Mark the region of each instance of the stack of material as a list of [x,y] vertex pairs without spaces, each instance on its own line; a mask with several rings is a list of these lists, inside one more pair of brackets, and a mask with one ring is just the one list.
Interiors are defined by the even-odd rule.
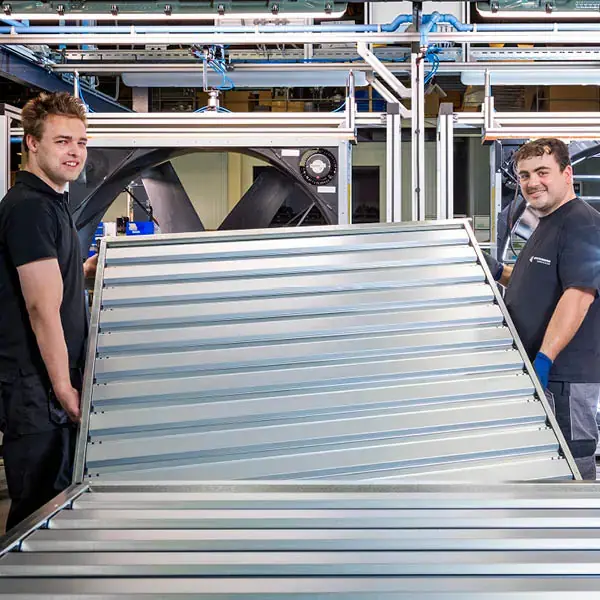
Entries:
[[12,547],[19,550],[0,557],[0,598],[102,598],[270,600],[368,600],[379,599],[410,600],[532,600],[597,599],[600,595],[600,530],[597,526],[600,502],[597,486],[580,483],[501,486],[328,485],[312,484],[246,483],[237,484],[118,486],[94,485],[87,494],[84,485],[58,500],[71,506],[52,517],[52,505],[36,519],[49,527],[36,529],[33,520],[23,528],[34,527],[33,533]]

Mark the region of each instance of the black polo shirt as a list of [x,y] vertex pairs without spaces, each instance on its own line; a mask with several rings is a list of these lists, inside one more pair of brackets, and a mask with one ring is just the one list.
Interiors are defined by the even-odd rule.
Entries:
[[65,194],[58,193],[32,173],[21,171],[17,175],[15,184],[0,203],[0,373],[12,373],[19,369],[23,373],[45,373],[45,369],[31,325],[19,282],[17,267],[46,258],[56,258],[63,278],[63,298],[60,312],[71,368],[81,368],[84,363],[87,334],[87,315],[85,303],[83,266],[79,241],[69,210]]
[[565,290],[572,287],[596,289],[596,297],[579,329],[572,340],[557,357],[550,373],[550,380],[557,381],[589,383],[600,383],[600,299],[597,295],[600,288],[600,214],[583,200],[577,198],[568,202],[549,215],[540,219],[539,224],[518,257],[505,294],[505,302],[529,357],[533,360],[540,349],[545,332],[559,300]]

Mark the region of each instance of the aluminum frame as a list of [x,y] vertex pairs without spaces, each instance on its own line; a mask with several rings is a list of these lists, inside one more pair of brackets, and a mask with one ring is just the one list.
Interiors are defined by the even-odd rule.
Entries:
[[[123,117],[110,113],[91,113],[88,118],[89,147],[163,147],[168,146],[191,147],[285,147],[337,145],[339,149],[340,181],[347,184],[338,186],[338,224],[351,223],[351,143],[356,142],[356,128],[363,126],[382,125],[382,114],[358,115],[354,98],[353,77],[350,70],[349,94],[344,112],[339,115],[315,113],[288,113],[284,115],[263,115],[251,113],[211,114],[180,114],[128,113]],[[393,106],[386,117],[387,139],[388,181],[386,191],[386,221],[391,222],[402,221],[401,200],[401,120],[411,114],[399,100],[409,97],[411,92],[402,85],[386,66],[381,63],[364,44],[358,43],[357,49],[373,69],[392,88],[393,94],[372,76],[371,83]],[[23,136],[22,128],[7,126],[5,133],[0,126],[0,140],[6,139],[7,148],[10,149],[10,135]],[[421,159],[421,169],[413,174],[422,178],[412,187],[423,190],[424,165]],[[422,126],[419,133],[424,157],[424,120],[421,112]],[[21,111],[11,107],[11,117],[19,121]],[[424,219],[424,196],[421,192],[422,214]],[[419,98],[423,98],[423,85],[418,90]],[[0,157],[5,153],[7,162],[11,153],[0,151]]]
[[424,57],[422,53],[411,53],[411,153],[412,157],[411,170],[411,221],[424,221],[426,217],[425,208],[425,137],[424,96]]
[[[490,352],[477,358],[464,353],[463,357],[457,357],[457,363],[450,366],[448,351],[441,346],[440,360],[435,372],[432,371],[427,377],[433,378],[424,392],[423,385],[410,382],[411,377],[414,380],[417,373],[422,371],[428,361],[423,362],[423,359],[412,360],[409,353],[427,351],[426,345],[415,345],[411,331],[415,331],[413,323],[420,323],[419,335],[426,333],[427,328],[439,329],[447,319],[456,319],[461,309],[469,315],[468,319],[487,324],[486,326],[499,326],[502,320],[502,312],[488,302],[495,301],[498,296],[497,288],[489,288],[490,298],[480,296],[485,290],[465,289],[464,300],[460,301],[459,290],[448,281],[449,287],[452,287],[452,306],[456,305],[456,308],[446,309],[442,299],[438,310],[434,304],[433,313],[426,317],[417,312],[423,300],[426,301],[425,289],[417,293],[415,285],[433,285],[433,278],[428,283],[425,274],[434,267],[414,267],[412,276],[416,281],[411,281],[410,268],[396,275],[390,273],[388,277],[400,278],[397,284],[375,283],[370,287],[368,271],[362,270],[369,267],[366,262],[362,267],[363,258],[357,252],[366,243],[380,253],[387,247],[399,248],[395,255],[397,261],[402,254],[403,261],[418,259],[418,255],[426,256],[420,251],[416,255],[411,247],[423,249],[423,235],[430,239],[432,231],[439,231],[441,237],[432,247],[433,254],[429,250],[425,262],[436,261],[440,259],[457,265],[466,262],[462,252],[458,252],[468,240],[472,246],[476,243],[471,233],[464,240],[455,239],[462,227],[469,227],[467,221],[407,224],[402,226],[376,225],[354,227],[353,228],[322,229],[322,228],[294,229],[292,247],[289,246],[291,232],[285,230],[264,230],[259,232],[242,232],[236,234],[206,232],[200,238],[197,234],[155,237],[136,240],[113,238],[103,242],[114,247],[110,256],[104,253],[103,258],[110,259],[107,266],[103,260],[99,265],[99,279],[104,279],[107,290],[95,295],[95,310],[102,306],[105,308],[104,333],[102,334],[102,345],[96,320],[90,334],[90,352],[98,351],[98,365],[104,358],[110,357],[111,365],[102,364],[98,372],[87,371],[82,402],[89,407],[94,392],[94,425],[90,431],[89,412],[86,412],[77,445],[76,483],[83,481],[86,450],[89,451],[86,441],[91,438],[96,445],[92,453],[90,472],[92,475],[99,469],[105,472],[107,477],[111,476],[102,466],[104,460],[112,460],[113,448],[108,443],[99,447],[98,441],[103,440],[104,430],[108,435],[122,435],[116,430],[123,426],[121,419],[142,419],[137,421],[141,433],[147,418],[157,419],[164,429],[171,425],[180,429],[181,413],[168,409],[168,414],[160,403],[165,394],[176,403],[187,403],[186,397],[193,401],[187,405],[186,418],[189,420],[186,433],[181,438],[174,429],[174,434],[180,437],[173,437],[168,451],[165,446],[165,455],[190,452],[218,452],[217,446],[225,448],[221,444],[232,444],[220,433],[218,424],[226,415],[227,411],[236,410],[237,403],[229,404],[227,398],[244,398],[244,381],[234,371],[253,373],[249,401],[244,400],[237,418],[242,428],[244,422],[250,422],[246,433],[251,457],[258,444],[274,444],[272,433],[260,430],[261,424],[254,434],[252,430],[254,416],[265,415],[265,416],[279,412],[273,409],[279,405],[278,399],[283,384],[296,394],[304,395],[296,398],[292,394],[285,403],[288,406],[285,411],[279,411],[290,424],[285,425],[284,439],[291,439],[290,435],[303,435],[306,424],[296,423],[294,414],[299,407],[310,415],[315,425],[309,436],[326,440],[331,435],[326,431],[328,418],[319,416],[323,408],[336,407],[335,412],[340,414],[336,427],[343,427],[347,435],[351,435],[351,424],[345,413],[347,405],[349,408],[356,404],[365,404],[365,409],[371,410],[373,419],[366,421],[360,425],[365,431],[360,433],[357,444],[365,435],[372,435],[367,430],[379,427],[376,422],[379,417],[377,405],[385,406],[387,402],[399,402],[398,407],[407,406],[401,410],[406,412],[405,427],[416,427],[422,417],[411,414],[415,410],[411,408],[414,398],[439,398],[440,409],[447,410],[445,397],[472,397],[481,402],[482,398],[520,397],[529,395],[534,386],[539,394],[539,388],[527,383],[529,379],[518,376],[513,380],[513,374],[518,374],[523,361],[516,363],[514,356]],[[401,344],[405,354],[404,361],[398,364],[398,369],[392,364],[395,359],[383,346],[373,358],[370,358],[368,345],[361,351],[358,347],[363,345],[362,332],[351,350],[348,346],[345,355],[336,360],[331,354],[331,349],[326,350],[327,340],[334,333],[337,337],[342,331],[344,335],[354,335],[351,330],[343,328],[359,326],[361,332],[374,331],[395,335],[394,330],[405,336]],[[379,294],[381,302],[387,303],[386,311],[397,310],[388,303],[392,300],[410,308],[412,302],[413,312],[405,317],[407,321],[391,326],[393,315],[381,319],[371,305],[362,308],[358,304],[349,314],[347,308],[339,309],[341,301],[346,306],[344,299],[354,303],[366,300],[356,297],[350,299],[349,293],[355,289],[358,293],[361,288],[355,288],[352,281],[341,281],[331,269],[334,264],[345,270],[352,265],[342,255],[351,250],[354,259],[352,269],[360,268],[360,282],[364,290],[370,290],[369,297],[373,298],[373,294]],[[310,468],[316,472],[308,476],[323,477],[327,475],[318,473],[316,471],[334,470],[348,476],[351,465],[358,465],[355,477],[364,479],[365,466],[358,468],[362,460],[366,466],[372,461],[373,468],[367,468],[367,472],[378,470],[377,464],[386,461],[390,450],[394,452],[395,458],[391,460],[398,461],[398,451],[384,448],[385,442],[374,443],[381,446],[383,452],[372,447],[369,451],[371,457],[361,450],[359,455],[353,445],[343,449],[344,456],[338,453],[338,458],[330,453],[321,455],[321,463]],[[199,251],[204,261],[214,261],[217,257],[214,252],[225,252],[223,260],[245,261],[243,269],[254,280],[250,290],[246,285],[243,295],[235,287],[232,278],[238,276],[231,269],[220,270],[227,275],[225,280],[211,266],[206,273],[211,281],[206,281],[206,277],[198,269],[195,258]],[[542,452],[541,456],[554,451],[548,446],[551,442],[540,427],[546,417],[540,421],[537,414],[528,433],[522,430],[520,435],[527,437],[527,444],[523,444],[517,430],[510,430],[510,423],[506,421],[507,442],[511,435],[509,444],[514,444],[512,447],[522,449],[523,461],[530,451],[524,448],[530,446],[533,453]],[[206,357],[170,355],[176,361],[170,366],[164,360],[158,362],[148,355],[143,362],[156,367],[155,371],[147,372],[138,366],[139,353],[153,354],[162,347],[162,351],[190,352],[185,340],[171,336],[179,334],[197,339],[198,332],[195,332],[188,325],[193,322],[195,327],[204,327],[200,346],[194,341],[191,349],[198,348],[201,353],[205,347],[212,354]],[[323,252],[334,252],[333,259],[327,259],[327,273],[324,274],[323,282],[328,286],[324,292],[336,290],[336,297],[316,297],[312,301],[303,301],[287,294],[302,294],[305,297],[310,290],[316,289],[314,278],[317,273],[312,271],[312,263],[305,258],[306,248],[311,247],[310,256],[318,256],[317,248],[323,247]],[[130,276],[135,276],[136,281],[147,281],[143,278],[149,275],[155,283],[148,286],[146,294],[150,303],[144,302],[144,307],[127,308],[130,303],[124,297],[118,298],[119,286],[125,285],[127,287]],[[294,292],[291,288],[282,297],[262,288],[259,279],[267,274],[270,282],[269,290],[273,287],[273,276],[277,272],[284,275],[291,268],[294,273],[294,284],[299,286]],[[169,264],[178,264],[176,278],[183,278],[182,281],[190,282],[197,279],[202,286],[197,290],[200,296],[173,296],[173,290],[181,285],[168,275]],[[402,453],[406,466],[400,466],[398,472],[402,478],[407,472],[412,477],[422,474],[421,467],[410,465],[419,456],[420,448],[406,448]],[[429,427],[433,433],[427,438],[427,434],[422,439],[427,456],[436,449],[430,444],[439,437],[435,429],[445,422],[447,427],[454,417],[448,413],[447,417],[439,413],[443,418],[438,425],[432,425],[438,417],[434,415],[433,420],[417,427]],[[271,359],[258,363],[257,359],[262,353],[256,353],[257,343],[263,344],[265,339],[270,344],[286,344],[287,353],[283,360],[272,345],[267,352]],[[259,460],[252,468],[239,471],[239,464],[226,465],[226,471],[233,479],[243,473],[245,477],[251,477],[254,471],[258,477],[265,474]],[[142,378],[154,375],[163,377],[160,373],[170,374],[169,377],[178,377],[183,374],[185,379],[181,381],[176,390],[168,382],[158,380],[149,387]],[[298,473],[302,462],[308,464],[304,459],[298,461],[294,458],[295,452],[288,453],[288,458],[281,460],[277,467]],[[464,455],[464,442],[452,438],[443,456]],[[218,359],[211,348],[228,347],[238,366],[223,363],[224,358]],[[307,361],[303,353],[312,358],[308,362],[317,360],[315,353],[325,352],[320,363],[310,367],[311,377],[305,382],[302,363]],[[502,338],[491,337],[487,343],[482,337],[478,345],[483,351],[504,348]],[[479,267],[474,266],[472,276],[466,272],[456,280],[456,283],[481,281],[482,274]],[[502,452],[503,444],[508,443],[501,440],[499,445],[490,449],[475,449],[474,445],[467,454],[484,457],[489,450]],[[211,472],[210,478],[214,478],[211,465],[217,464],[209,458],[207,468],[194,467],[194,456],[189,463],[199,475],[201,470],[204,478]],[[135,448],[126,440],[129,424],[118,447],[129,455]],[[142,406],[142,413],[130,413],[130,409],[135,411],[136,401],[132,393],[145,403],[156,402],[156,407]],[[168,311],[164,315],[161,306],[169,302],[169,306],[175,306],[174,302],[186,302],[186,306],[182,307],[181,311]],[[203,422],[212,422],[214,431],[198,437],[197,429]],[[341,255],[337,235],[350,236],[350,245]],[[400,382],[400,388],[394,388],[395,383],[378,386],[379,377],[388,377],[391,373],[394,380]],[[487,385],[485,375],[476,375],[481,369],[500,373]],[[512,418],[512,411],[518,407],[507,405],[497,425],[502,426],[500,421]],[[359,397],[363,380],[373,388],[374,394]],[[464,366],[467,373],[475,374],[473,380],[463,380],[457,375]],[[490,412],[488,417],[481,416],[482,422],[492,417],[495,411],[501,410],[492,403],[485,410]],[[384,426],[376,435],[385,437],[384,429],[396,427],[392,422],[380,421]],[[580,478],[572,459],[566,462],[576,479]],[[385,263],[373,263],[384,267],[389,259],[379,254],[377,260]],[[399,236],[392,231],[406,231],[409,235],[399,242]],[[328,394],[333,391],[338,394],[338,386],[345,394],[331,399]],[[359,372],[349,366],[358,359],[362,365]],[[128,323],[133,318],[139,322],[139,327],[132,330]],[[207,406],[202,399],[207,393],[214,402]],[[167,332],[166,346],[156,336],[163,336],[161,332]],[[141,436],[135,444],[141,444],[144,437],[144,444],[148,444],[150,438]],[[192,367],[194,364],[206,365],[206,368],[186,368],[185,363]],[[398,292],[386,293],[385,288],[398,287]],[[160,453],[150,452],[149,454],[157,454],[155,460],[160,469]],[[466,476],[460,472],[465,462],[455,468],[463,478]],[[161,292],[151,288],[165,286],[168,288]],[[491,281],[488,270],[482,265],[488,281]],[[175,288],[169,288],[168,280],[175,281]],[[526,423],[523,412],[519,418],[519,423]],[[339,233],[330,240],[333,230],[339,229]],[[443,311],[453,310],[457,315],[451,316]],[[459,308],[466,301],[472,308]],[[561,435],[555,438],[565,448]],[[180,245],[182,243],[195,243],[187,248]],[[227,249],[220,243],[241,242],[228,245]],[[507,327],[511,336],[514,336],[514,328]],[[442,332],[440,335],[440,345],[446,337]],[[131,268],[132,256],[135,256],[134,263],[138,266]],[[242,241],[252,242],[249,247],[241,244]],[[542,401],[543,410],[548,411],[548,405]],[[117,462],[128,461],[125,454]],[[286,249],[281,257],[277,248]],[[230,427],[236,423],[227,417]],[[253,275],[255,267],[263,270]],[[92,386],[93,379],[96,378],[96,390]],[[138,250],[132,255],[133,243]],[[216,318],[217,328],[210,325]],[[439,382],[435,378],[441,375],[444,380]],[[298,351],[295,350],[297,339],[300,344]],[[515,468],[513,477],[517,477],[518,467]],[[190,283],[183,284],[189,292]],[[248,347],[244,340],[249,340],[252,345]],[[477,254],[477,259],[483,261],[482,255]],[[465,268],[471,273],[470,267],[465,263]],[[307,445],[306,452],[314,452]],[[225,306],[229,303],[234,313]],[[439,283],[439,274],[433,277]],[[398,379],[408,377],[404,383]],[[153,333],[143,333],[146,328]],[[361,240],[368,233],[368,240]],[[331,467],[326,466],[326,461],[330,461]],[[303,269],[311,270],[303,275]],[[218,305],[212,304],[213,301],[219,300]],[[386,364],[380,362],[385,356]],[[441,247],[450,244],[447,250]],[[225,304],[218,299],[227,299]],[[528,373],[533,373],[529,364]],[[161,257],[157,263],[157,252]],[[275,267],[275,271],[264,271]],[[283,412],[290,411],[289,415],[284,415]],[[248,415],[255,415],[248,421]],[[457,334],[457,344],[461,336]],[[542,471],[537,470],[537,478]],[[134,383],[131,377],[138,378]],[[248,361],[252,355],[257,357]],[[113,407],[118,411],[111,413]],[[114,419],[120,414],[118,422]],[[257,260],[258,255],[265,257]],[[400,423],[396,417],[394,423]],[[375,292],[381,287],[382,292]],[[350,317],[353,312],[357,317]],[[294,321],[297,316],[301,321]],[[164,264],[167,271],[160,266]],[[106,268],[112,269],[108,274]],[[353,389],[357,382],[359,387]],[[116,399],[118,405],[112,404]],[[271,429],[277,436],[280,434]],[[264,442],[260,441],[265,434]],[[522,475],[527,479],[530,475]],[[271,248],[272,241],[276,244]],[[286,335],[280,335],[279,330]],[[466,342],[471,347],[472,342]],[[427,350],[433,353],[435,349]],[[375,328],[366,330],[365,327]],[[354,263],[358,260],[358,267]],[[195,306],[188,303],[195,302]],[[377,349],[378,343],[373,348]],[[129,445],[130,449],[124,450]],[[209,450],[214,445],[214,450]],[[300,281],[306,279],[306,283]]]
[[[141,148],[176,147],[220,148],[275,147],[318,147],[337,146],[339,162],[338,211],[338,224],[347,224],[351,222],[351,145],[356,139],[356,129],[359,124],[380,124],[381,114],[372,115],[357,121],[352,82],[345,110],[337,115],[322,113],[306,114],[302,113],[272,114],[267,115],[250,113],[204,114],[174,113],[129,113],[125,116],[108,113],[93,113],[88,116],[88,126],[89,146],[106,148],[127,147]],[[0,160],[4,159],[6,171],[4,179],[7,192],[10,167],[10,136],[23,136],[22,127],[9,127],[12,120],[20,121],[20,109],[6,105],[5,116],[0,116],[0,140],[5,143],[5,151],[0,150]],[[0,186],[3,181],[2,170],[0,166]]]
[[442,103],[440,106],[440,111],[438,116],[436,145],[437,157],[436,201],[436,219],[446,219],[454,217],[454,150],[453,146],[454,134],[454,120],[453,105],[448,103]]

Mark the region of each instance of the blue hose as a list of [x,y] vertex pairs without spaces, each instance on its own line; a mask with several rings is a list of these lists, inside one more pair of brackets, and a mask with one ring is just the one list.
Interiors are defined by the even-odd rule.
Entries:
[[[456,31],[463,32],[469,32],[473,31],[473,25],[463,23],[457,19],[454,15],[450,14],[443,14],[438,22],[441,22],[452,26]],[[480,29],[480,25],[478,25],[478,29]]]
[[436,11],[430,15],[428,19],[424,19],[424,21],[420,30],[420,43],[421,47],[427,47],[427,39],[429,34],[436,29],[438,22],[442,20],[442,15]]
[[[398,15],[391,23],[387,24],[383,24],[379,27],[381,32],[396,32],[400,25],[407,23],[412,23],[412,15]],[[373,26],[377,28],[379,26]],[[372,26],[366,26],[369,27],[374,27]],[[374,30],[377,31],[377,29]]]

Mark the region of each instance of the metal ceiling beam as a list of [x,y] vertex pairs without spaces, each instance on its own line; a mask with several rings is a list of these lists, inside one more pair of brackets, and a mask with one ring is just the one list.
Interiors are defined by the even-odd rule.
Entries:
[[[527,62],[519,63],[511,63],[491,61],[481,62],[441,62],[437,72],[452,73],[467,71],[518,71],[529,70],[539,72],[554,72],[558,71],[579,72],[596,72],[600,67],[600,60],[579,62],[575,65],[568,61],[558,61],[530,62],[527,58]],[[199,63],[164,62],[130,63],[116,62],[112,63],[98,62],[74,63],[60,64],[51,66],[52,71],[58,73],[71,73],[75,71],[82,73],[108,74],[129,73],[199,73]],[[372,67],[366,64],[353,62],[309,63],[279,63],[275,60],[269,64],[234,64],[235,71],[253,72],[270,71],[284,72],[291,71],[330,71],[350,68],[354,71],[372,71]],[[393,72],[410,72],[410,65],[382,61],[383,65]]]
[[[567,61],[589,61],[600,60],[600,47],[596,46],[581,47],[537,47],[533,48],[509,47],[493,48],[477,47],[471,48],[469,55],[471,61],[504,61],[508,59],[522,60]],[[189,50],[177,49],[148,50],[144,49],[131,50],[95,49],[84,50],[72,49],[65,51],[65,60],[72,61],[148,61],[154,63],[165,61],[197,63],[197,59],[191,56]],[[391,59],[408,58],[410,54],[410,47],[390,46],[377,48],[376,55],[384,64]],[[256,49],[232,48],[227,55],[232,61],[245,60],[265,60],[265,53]],[[325,58],[343,61],[348,59],[347,49],[342,48],[315,48],[313,58]],[[301,60],[305,58],[303,50],[285,47],[285,52],[274,48],[269,51],[270,60],[285,59],[296,59]],[[462,55],[460,47],[443,48],[438,55],[442,61],[446,60],[459,61]]]
[[[117,44],[140,45],[192,45],[196,44],[217,45],[303,44],[308,43],[351,44],[362,42],[369,44],[391,44],[420,42],[420,33],[322,33],[308,32],[292,33],[283,31],[275,33],[181,33],[151,34],[137,33],[132,25],[131,33],[121,34],[38,34],[16,33],[0,35],[0,45],[80,45],[113,46]],[[450,32],[429,34],[428,39],[430,44],[439,44],[444,42],[465,43],[482,43],[575,44],[598,44],[598,31],[560,31],[544,32],[522,31],[478,31],[476,32]]]
[[[73,92],[73,85],[45,68],[30,61],[16,53],[6,48],[0,48],[0,76],[25,86],[29,86],[52,92],[58,92],[62,91]],[[128,111],[130,110],[109,97],[83,86],[86,101],[92,110],[98,112],[107,112]]]

